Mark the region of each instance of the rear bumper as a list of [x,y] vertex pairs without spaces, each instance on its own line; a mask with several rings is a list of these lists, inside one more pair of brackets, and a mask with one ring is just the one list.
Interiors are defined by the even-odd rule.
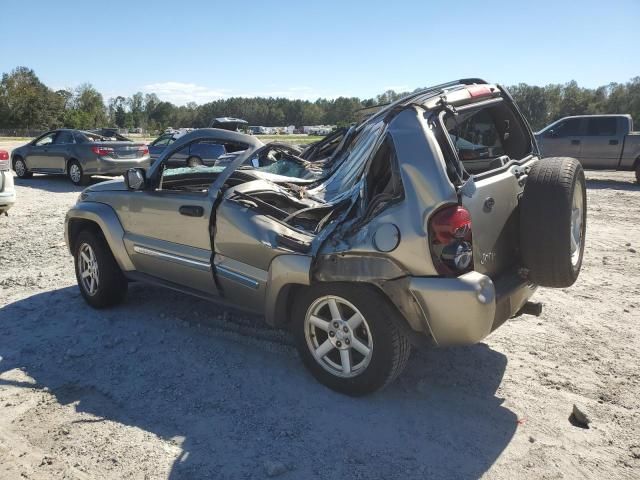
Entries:
[[427,325],[434,341],[439,345],[456,345],[477,343],[512,316],[518,312],[535,291],[536,287],[523,280],[513,273],[501,276],[495,282],[487,276],[473,271],[456,278],[428,277],[414,277],[410,279],[409,290],[418,307],[421,322]]
[[99,158],[86,164],[83,168],[85,174],[90,175],[121,175],[131,168],[143,168],[148,169],[151,164],[151,160],[148,156],[138,159],[116,160],[111,160],[103,158]]
[[9,171],[0,171],[0,213],[7,211],[15,202],[16,198],[15,189],[13,179],[13,174]]

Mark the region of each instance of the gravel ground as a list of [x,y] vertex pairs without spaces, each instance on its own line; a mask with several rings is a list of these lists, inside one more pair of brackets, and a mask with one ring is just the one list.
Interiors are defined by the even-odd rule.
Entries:
[[[72,260],[63,242],[63,217],[81,191],[62,178],[41,176],[17,183],[18,204],[0,222],[0,478],[64,479],[301,478],[409,479],[418,478],[638,478],[640,474],[640,335],[637,327],[640,316],[640,187],[634,184],[632,173],[588,173],[588,231],[583,272],[572,289],[539,290],[534,299],[545,303],[542,317],[523,316],[510,321],[481,344],[472,347],[414,352],[405,374],[383,392],[357,400],[336,394],[316,383],[300,364],[288,334],[267,328],[257,319],[155,287],[133,284],[127,303],[112,310],[94,311],[84,303],[75,284]],[[591,429],[581,429],[568,420],[575,403],[591,417]]]

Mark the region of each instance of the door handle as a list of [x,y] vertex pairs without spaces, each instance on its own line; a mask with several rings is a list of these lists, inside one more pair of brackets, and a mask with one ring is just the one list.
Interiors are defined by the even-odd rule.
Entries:
[[609,140],[609,145],[617,145],[619,144],[619,140],[615,139],[611,139],[613,140]]
[[193,217],[202,217],[204,213],[204,208],[200,206],[186,205],[185,206],[181,206],[179,209],[179,213],[182,215]]
[[571,144],[574,145],[580,145],[581,141],[580,143],[580,140],[571,140]]

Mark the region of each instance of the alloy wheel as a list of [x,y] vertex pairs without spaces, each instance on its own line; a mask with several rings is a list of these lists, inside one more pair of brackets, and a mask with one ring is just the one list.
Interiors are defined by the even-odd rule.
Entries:
[[99,273],[97,259],[93,249],[88,243],[84,243],[79,247],[78,260],[78,267],[81,280],[82,286],[88,295],[92,296],[97,293],[99,285]]
[[22,160],[18,159],[19,160],[16,160],[14,165],[15,171],[19,178],[26,174],[26,166]]
[[571,219],[571,233],[570,237],[571,243],[571,262],[574,267],[578,265],[580,258],[582,248],[583,234],[583,191],[579,184],[576,184],[574,190],[572,202]]
[[345,378],[355,377],[365,371],[371,360],[373,352],[373,340],[369,326],[365,318],[355,306],[346,300],[338,296],[324,296],[315,300],[308,308],[304,324],[304,329],[307,345],[315,361],[333,375]]
[[74,183],[78,183],[81,181],[82,173],[80,168],[76,163],[72,163],[69,168],[69,174],[71,179]]

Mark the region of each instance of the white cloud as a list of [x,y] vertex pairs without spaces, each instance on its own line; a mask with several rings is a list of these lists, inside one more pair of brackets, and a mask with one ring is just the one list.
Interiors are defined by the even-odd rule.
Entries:
[[330,96],[324,95],[310,87],[303,86],[295,87],[294,87],[269,89],[265,90],[236,93],[229,96],[254,97],[284,97],[290,99],[311,100],[315,100],[321,97],[326,98],[332,98],[335,96],[329,95]]
[[409,86],[405,85],[390,85],[392,86],[387,86],[383,87],[384,91],[392,90],[396,92],[403,92],[407,91],[412,90]]
[[142,87],[142,91],[146,93],[156,93],[161,100],[170,102],[179,105],[183,105],[190,102],[194,102],[201,104],[229,96],[227,91],[221,89],[216,90],[203,86],[191,83],[186,83],[169,81],[165,82],[149,84]]

